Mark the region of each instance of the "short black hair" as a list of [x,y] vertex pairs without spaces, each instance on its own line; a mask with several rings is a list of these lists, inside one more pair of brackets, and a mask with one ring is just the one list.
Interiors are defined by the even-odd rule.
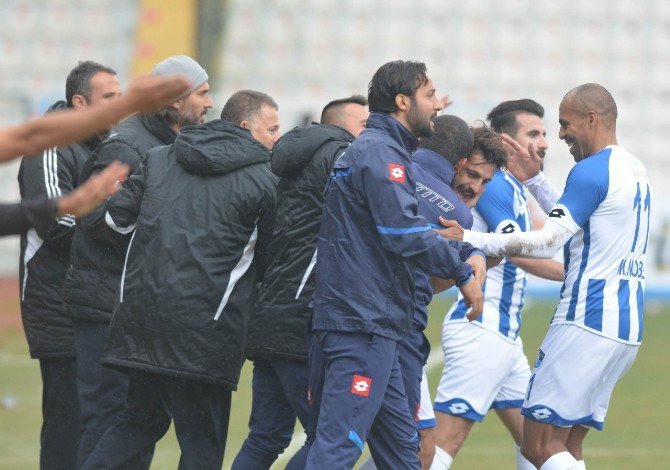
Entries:
[[540,118],[544,118],[544,108],[538,103],[531,99],[520,99],[518,100],[505,101],[499,104],[490,111],[486,118],[490,123],[491,127],[498,132],[503,132],[511,135],[515,135],[519,127],[516,116],[521,113],[527,113],[535,115]]
[[396,60],[385,64],[377,70],[369,84],[368,89],[368,99],[370,112],[392,113],[398,110],[395,99],[398,94],[403,94],[413,99],[418,88],[427,83],[428,79],[426,65],[422,62]]
[[278,105],[272,97],[265,93],[252,90],[241,90],[234,93],[226,102],[221,113],[221,119],[232,123],[238,125],[245,120],[249,120],[260,113],[264,104],[278,110]]
[[496,168],[501,169],[506,166],[507,152],[502,140],[501,135],[491,127],[482,124],[481,126],[472,128],[474,143],[472,153],[480,152],[487,163],[493,164]]
[[434,124],[434,134],[421,140],[420,147],[428,149],[442,156],[454,166],[462,158],[469,156],[472,152],[474,143],[474,137],[471,129],[467,123],[462,119],[453,115],[440,115],[433,120]]
[[91,60],[85,61],[79,61],[78,65],[71,70],[66,80],[66,100],[68,107],[73,107],[72,101],[73,95],[80,95],[84,97],[89,104],[91,97],[91,78],[96,74],[100,72],[117,75],[116,71]]
[[610,92],[601,85],[594,83],[587,83],[576,87],[571,90],[565,95],[564,100],[571,97],[574,101],[573,104],[574,109],[578,110],[581,115],[585,115],[589,110],[593,110],[599,114],[602,118],[604,117],[610,121],[610,124],[615,123],[618,113],[616,102]]
[[359,94],[355,94],[347,98],[337,99],[330,102],[324,107],[321,114],[320,123],[325,124],[330,124],[334,117],[333,115],[343,106],[347,104],[357,104],[363,106],[368,106],[368,100],[364,96]]

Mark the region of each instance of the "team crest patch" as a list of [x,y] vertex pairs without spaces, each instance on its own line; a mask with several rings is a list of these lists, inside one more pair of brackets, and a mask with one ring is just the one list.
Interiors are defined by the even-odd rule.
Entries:
[[404,183],[406,181],[405,176],[405,169],[403,165],[393,164],[388,164],[389,172],[389,179],[392,181]]
[[370,391],[372,379],[370,378],[358,375],[354,375],[351,388],[351,393],[368,398]]
[[545,356],[545,353],[540,349],[538,353],[538,356],[536,360],[534,365],[534,369],[536,369],[540,367],[542,363]]

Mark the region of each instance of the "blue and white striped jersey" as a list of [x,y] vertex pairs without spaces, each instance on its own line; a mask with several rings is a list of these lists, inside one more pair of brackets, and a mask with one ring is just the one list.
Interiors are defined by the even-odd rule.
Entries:
[[[484,287],[485,301],[483,314],[474,322],[513,341],[518,337],[521,321],[521,311],[524,301],[524,292],[526,284],[526,272],[506,258],[497,266],[488,270]],[[512,176],[499,169],[490,183],[486,186],[486,190],[473,210],[474,221],[472,231],[501,233],[505,234],[532,230],[524,187]],[[461,293],[445,317],[445,321],[468,321],[465,317],[467,310]]]
[[566,277],[561,292],[561,298],[551,323],[572,323],[603,336],[627,343],[638,344],[642,341],[645,274],[645,257],[648,246],[651,202],[651,189],[645,167],[640,161],[620,146],[609,146],[598,153],[577,163],[569,174],[564,192],[548,216],[554,221],[576,233],[564,247]]

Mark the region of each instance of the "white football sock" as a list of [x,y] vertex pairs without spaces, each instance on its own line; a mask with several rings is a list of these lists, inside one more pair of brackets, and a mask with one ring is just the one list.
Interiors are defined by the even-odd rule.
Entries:
[[569,452],[565,451],[552,455],[540,468],[540,470],[577,470],[577,461]]
[[576,462],[578,463],[577,464],[576,469],[581,470],[586,470],[585,460],[580,460]]
[[515,444],[516,456],[516,463],[517,461],[516,468],[518,470],[536,470],[535,466],[522,455],[521,451],[519,446]]
[[436,446],[435,449],[435,456],[432,464],[429,470],[449,470],[451,465],[453,461],[453,457],[440,447]]

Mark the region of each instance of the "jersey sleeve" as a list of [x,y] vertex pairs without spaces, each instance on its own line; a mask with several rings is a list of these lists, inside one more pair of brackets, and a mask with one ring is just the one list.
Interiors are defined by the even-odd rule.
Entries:
[[514,190],[510,185],[505,183],[504,176],[498,173],[492,182],[487,185],[486,190],[478,202],[475,207],[479,215],[486,225],[486,232],[502,233],[507,234],[521,232],[514,209],[515,203]]
[[578,231],[589,219],[607,195],[609,187],[609,153],[590,157],[578,163],[571,171],[568,176],[565,189],[562,195],[549,213],[549,218],[557,223],[574,232]]
[[356,190],[367,202],[383,247],[399,256],[410,258],[428,273],[446,279],[455,279],[458,286],[467,282],[471,274],[471,268],[460,260],[458,251],[435,232],[426,219],[418,213],[418,202],[415,196],[415,182],[410,170],[409,159],[403,156],[399,150],[391,146],[378,147],[363,159],[353,176],[353,183]]
[[561,195],[541,171],[536,176],[522,183],[533,196],[544,213],[549,213]]

